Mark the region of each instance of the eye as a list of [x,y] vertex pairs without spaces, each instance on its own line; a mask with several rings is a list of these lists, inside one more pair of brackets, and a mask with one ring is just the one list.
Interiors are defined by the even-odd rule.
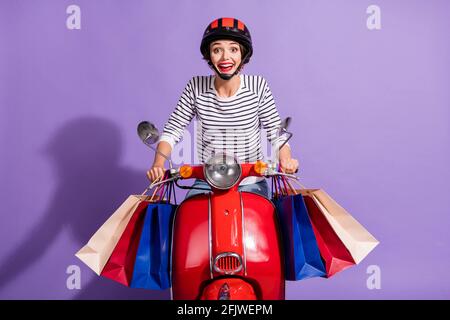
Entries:
[[213,51],[214,54],[216,54],[220,53],[220,48],[214,48]]
[[232,53],[236,53],[240,50],[236,47],[232,47],[231,50]]

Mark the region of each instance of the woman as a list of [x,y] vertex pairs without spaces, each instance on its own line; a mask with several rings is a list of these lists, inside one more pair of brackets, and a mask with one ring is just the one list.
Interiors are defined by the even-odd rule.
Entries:
[[[273,148],[277,148],[285,141],[285,137],[279,137],[278,132],[281,121],[268,85],[265,79],[259,76],[242,75],[240,72],[244,64],[248,63],[253,52],[252,42],[249,30],[243,22],[233,18],[220,18],[209,24],[204,32],[200,48],[203,57],[214,71],[215,75],[209,76],[198,76],[191,79],[184,90],[176,108],[170,116],[157,147],[159,151],[166,155],[170,154],[174,146],[181,138],[184,130],[195,115],[198,122],[198,131],[197,148],[200,161],[204,164],[212,154],[219,151],[224,151],[234,154],[240,162],[255,162],[262,159],[260,131],[262,127],[267,133],[267,137]],[[248,177],[240,183],[239,190],[258,193],[266,197],[269,196],[267,183],[263,177]],[[294,173],[298,167],[298,161],[291,157],[290,145],[285,144],[280,150],[278,155],[281,167],[286,173]],[[156,152],[154,162],[151,169],[146,173],[152,182],[164,173],[164,167],[165,159]],[[194,183],[194,187],[209,188],[205,181],[198,180]],[[205,192],[201,190],[191,189],[186,197]]]

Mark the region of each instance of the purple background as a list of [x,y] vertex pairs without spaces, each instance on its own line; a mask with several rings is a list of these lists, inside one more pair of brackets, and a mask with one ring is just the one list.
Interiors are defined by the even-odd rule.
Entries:
[[[145,173],[154,155],[137,138],[135,127],[140,120],[148,119],[162,127],[186,83],[194,75],[210,73],[199,53],[199,40],[208,22],[220,16],[236,16],[248,24],[254,40],[255,54],[244,72],[263,75],[269,81],[281,115],[294,117],[292,149],[301,163],[301,175],[306,186],[323,188],[378,238],[381,243],[362,263],[329,279],[316,279],[287,283],[287,299],[381,299],[450,298],[450,292],[450,210],[449,189],[450,135],[449,124],[450,46],[448,41],[450,1],[363,1],[173,1],[60,1],[10,1],[0,2],[0,139],[1,147],[0,299],[146,298],[169,299],[169,293],[131,289],[97,276],[73,255],[129,194],[142,192],[146,185]],[[67,30],[66,9],[71,3],[81,6],[82,30]],[[66,289],[66,268],[73,264],[81,266],[82,290]],[[366,26],[366,8],[372,4],[380,5],[382,29],[370,31]],[[378,265],[381,270],[381,290],[369,290],[366,286],[368,265]]]

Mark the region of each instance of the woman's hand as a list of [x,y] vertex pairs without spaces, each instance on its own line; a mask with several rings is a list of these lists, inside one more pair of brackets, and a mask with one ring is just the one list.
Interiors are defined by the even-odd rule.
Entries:
[[155,180],[164,175],[165,171],[164,167],[162,166],[157,165],[153,165],[151,169],[147,171],[147,176],[149,180],[153,183]]
[[280,166],[282,171],[289,174],[293,174],[293,173],[297,172],[298,168],[299,168],[299,164],[298,160],[289,157],[287,158],[280,158]]
[[289,145],[285,145],[280,149],[279,154],[279,159],[280,165],[282,172],[284,172],[290,174],[297,172],[299,165],[299,164],[298,160],[292,158],[291,155],[291,151]]

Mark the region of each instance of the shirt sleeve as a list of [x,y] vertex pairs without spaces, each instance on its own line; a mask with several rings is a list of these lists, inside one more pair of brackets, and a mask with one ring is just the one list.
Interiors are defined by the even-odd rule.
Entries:
[[161,136],[159,141],[164,141],[170,144],[173,150],[175,144],[180,141],[185,129],[189,124],[196,113],[195,109],[194,100],[195,102],[194,95],[193,81],[191,79],[188,83],[183,91],[175,109],[171,114],[167,122],[164,127],[163,132]]
[[[283,144],[286,141],[287,137],[283,135],[279,136],[279,132],[281,121],[276,105],[267,81],[263,78],[261,86],[261,91],[258,114],[262,128],[266,131],[268,141],[270,142],[273,148],[277,148]],[[285,144],[289,146],[288,142]]]

